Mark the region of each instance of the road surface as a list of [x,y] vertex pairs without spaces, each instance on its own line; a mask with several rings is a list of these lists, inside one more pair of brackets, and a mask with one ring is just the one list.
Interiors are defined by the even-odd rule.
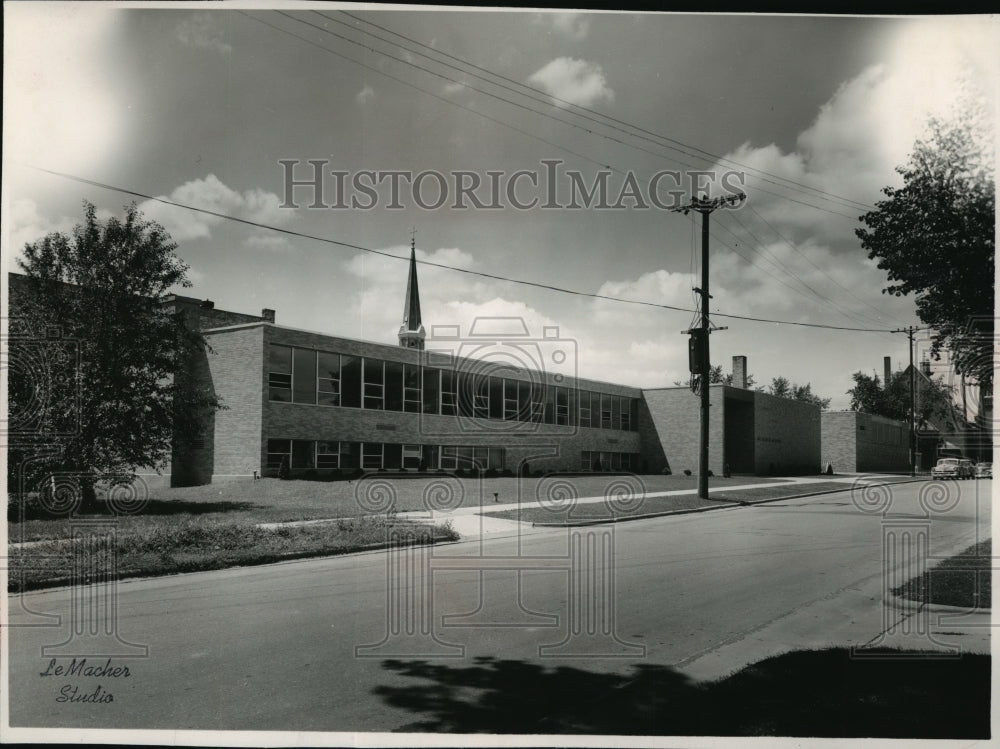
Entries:
[[[9,717],[11,726],[224,730],[388,731],[419,728],[435,695],[441,695],[437,711],[471,709],[482,690],[520,689],[542,670],[565,668],[581,679],[636,672],[636,667],[667,667],[694,679],[718,678],[775,652],[831,644],[877,644],[957,646],[983,651],[989,630],[967,617],[924,629],[914,617],[903,639],[881,635],[908,614],[883,605],[883,590],[918,571],[916,555],[924,548],[931,563],[989,537],[991,481],[947,483],[944,493],[928,483],[903,484],[862,497],[846,492],[703,513],[577,529],[533,529],[519,536],[492,537],[429,548],[414,548],[118,583],[115,600],[92,590],[74,600],[66,589],[10,597]],[[483,684],[469,677],[481,666]]]

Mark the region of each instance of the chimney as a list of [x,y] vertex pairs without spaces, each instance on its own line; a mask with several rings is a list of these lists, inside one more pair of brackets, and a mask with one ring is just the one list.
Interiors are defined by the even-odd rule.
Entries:
[[891,369],[891,358],[888,356],[884,356],[884,378],[883,385],[884,389],[888,389],[891,381],[892,370]]
[[733,356],[732,363],[733,378],[732,383],[733,387],[743,389],[747,389],[747,356]]
[[274,309],[263,308],[261,312],[261,316],[263,320],[271,323],[275,322],[276,313]]
[[923,374],[930,377],[931,373],[931,367],[930,363],[928,359],[923,359],[920,363],[920,369]]
[[214,302],[207,299],[200,302],[200,307],[206,309],[214,309]]

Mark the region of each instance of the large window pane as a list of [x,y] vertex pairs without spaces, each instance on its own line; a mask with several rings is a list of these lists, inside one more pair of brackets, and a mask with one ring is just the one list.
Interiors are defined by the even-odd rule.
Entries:
[[579,411],[579,425],[582,427],[592,427],[591,408],[591,393],[582,389],[579,393],[580,398]]
[[457,401],[456,376],[454,370],[441,370],[441,414],[453,416],[457,414]]
[[286,439],[269,439],[267,442],[267,462],[266,464],[268,468],[276,469],[280,467],[283,459],[288,458],[290,462],[291,454],[291,441]]
[[[612,397],[606,394],[599,395],[600,409],[600,428],[607,429],[611,429],[612,411],[611,405]],[[602,465],[604,461],[604,459],[602,455]]]
[[403,382],[404,411],[411,413],[419,413],[421,409],[421,374],[420,369],[417,365],[409,364],[404,365]]
[[489,377],[489,418],[494,419],[503,419],[503,414],[504,399],[503,392],[503,379],[499,377]]
[[423,371],[423,413],[428,414],[440,414],[440,370],[428,368]]
[[317,402],[322,405],[340,406],[340,356],[336,354],[318,352],[318,382],[317,387],[318,391]]
[[455,373],[458,399],[458,413],[464,417],[471,417],[474,413],[475,387],[475,377],[472,372],[464,371],[459,371]]
[[422,449],[421,445],[403,445],[402,450],[403,468],[411,470],[419,468],[422,461]]
[[612,408],[612,412],[611,429],[621,429],[621,417],[622,413],[621,406],[622,399],[617,396],[610,396]]
[[378,469],[382,467],[382,443],[366,443],[362,443],[362,468],[369,469]]
[[429,470],[434,470],[440,468],[440,448],[436,445],[422,445],[422,459],[423,467]]
[[360,455],[361,443],[357,442],[340,442],[340,467],[343,469],[355,469],[360,467]]
[[304,468],[314,468],[314,441],[294,440],[292,444],[292,463],[291,467],[299,469]]
[[363,378],[363,405],[364,409],[382,410],[384,406],[385,387],[384,370],[384,361],[364,357]]
[[291,402],[292,368],[292,348],[271,344],[269,348],[269,400],[287,402]]
[[317,379],[316,374],[316,351],[295,348],[293,358],[293,401],[297,403],[315,404]]
[[489,449],[489,459],[488,468],[500,471],[504,469],[505,448],[501,447],[493,447]]
[[399,470],[402,466],[402,445],[397,443],[388,443],[383,446],[383,467],[390,470]]
[[477,418],[489,418],[490,410],[490,379],[487,375],[479,374],[475,376],[474,383],[475,390],[474,395],[474,416]]
[[322,469],[334,469],[340,467],[339,454],[339,442],[335,442],[321,441],[316,443],[316,467]]
[[504,378],[504,408],[503,419],[513,421],[518,419],[518,381]]
[[544,384],[542,385],[543,391],[542,395],[544,412],[544,424],[556,424],[556,394],[557,390],[556,386]]
[[385,362],[385,409],[393,411],[403,411],[403,364],[396,362]]
[[473,451],[473,459],[477,468],[484,470],[489,466],[489,447],[475,447]]
[[343,355],[341,359],[341,405],[349,407],[361,407],[361,372],[362,366],[360,357],[347,356]]

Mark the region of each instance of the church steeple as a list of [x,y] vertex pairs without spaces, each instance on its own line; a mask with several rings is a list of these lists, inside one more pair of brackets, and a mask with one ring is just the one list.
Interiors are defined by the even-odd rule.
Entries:
[[415,253],[415,229],[411,234],[411,253],[406,295],[403,314],[403,323],[399,331],[399,344],[403,347],[423,350],[426,334],[421,319],[421,315]]

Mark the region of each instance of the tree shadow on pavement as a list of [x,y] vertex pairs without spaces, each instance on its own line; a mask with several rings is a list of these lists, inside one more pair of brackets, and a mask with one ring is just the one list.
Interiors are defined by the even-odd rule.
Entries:
[[791,736],[984,739],[990,736],[990,661],[987,655],[965,655],[958,659],[919,657],[900,658],[887,650],[884,657],[851,658],[847,648],[818,651],[797,651],[769,658],[716,682],[697,683],[670,667],[645,664],[634,666],[628,674],[601,673],[568,666],[548,667],[529,662],[482,657],[469,666],[452,666],[424,661],[385,660],[383,667],[418,682],[408,686],[379,686],[373,691],[389,704],[423,716],[398,730],[472,733],[642,735]]

